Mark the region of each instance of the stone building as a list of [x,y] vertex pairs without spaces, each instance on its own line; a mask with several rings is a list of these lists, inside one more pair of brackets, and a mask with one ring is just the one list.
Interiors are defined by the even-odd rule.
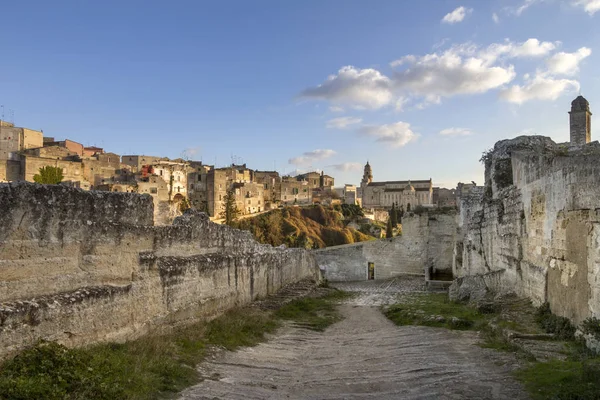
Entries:
[[90,182],[85,179],[83,164],[81,159],[78,155],[64,147],[54,146],[42,147],[25,150],[17,155],[20,163],[20,167],[19,180],[34,182],[34,176],[39,173],[40,169],[47,166],[57,167],[62,169],[63,177],[62,183],[71,186],[88,190],[91,188]]
[[334,185],[334,178],[328,175],[325,175],[324,172],[311,172],[303,174],[297,175],[295,178],[300,181],[306,181],[309,188],[312,189],[319,189],[332,190]]
[[80,156],[84,156],[84,146],[80,143],[67,139],[61,141],[57,141],[52,137],[43,137],[43,146],[46,147],[56,146],[60,147],[65,148],[71,152]]
[[262,184],[253,182],[244,182],[240,183],[234,182],[232,186],[233,187],[236,199],[236,204],[238,209],[243,215],[257,213],[265,210],[264,199],[264,187]]
[[350,184],[345,184],[344,187],[334,189],[335,197],[339,198],[343,203],[347,204],[360,205],[361,202],[358,196],[357,186]]
[[121,159],[121,163],[129,166],[132,168],[132,172],[136,173],[139,172],[144,165],[149,165],[160,160],[161,157],[141,155],[123,155]]
[[274,208],[279,204],[281,200],[280,196],[281,192],[281,178],[278,172],[274,171],[260,171],[256,170],[258,171],[254,171],[254,180],[255,182],[263,185],[264,189],[263,193],[264,199],[264,209],[267,210]]
[[432,200],[433,204],[439,207],[457,207],[457,202],[456,189],[451,189],[436,187],[434,187],[433,190]]
[[312,203],[313,190],[319,190],[319,186],[314,187],[314,184],[304,179],[299,180],[298,177],[293,177],[285,176],[287,177],[282,177],[279,198],[281,204],[291,205],[292,204],[304,205]]
[[384,208],[384,209],[391,208],[394,204],[398,206],[403,206],[405,210],[413,208],[419,205],[432,205],[433,199],[433,188],[432,179],[426,180],[393,181],[377,182],[373,182],[372,168],[367,161],[361,183],[362,199],[362,206],[369,209]]
[[20,127],[15,127],[14,124],[6,121],[0,120],[0,182],[13,181],[21,179],[21,160],[18,154],[24,150],[43,146],[43,132]]
[[96,153],[95,155],[84,157],[82,161],[83,165],[84,177],[91,185],[92,189],[97,189],[99,185],[110,183],[121,182],[121,176],[120,171],[121,169],[120,156],[114,153]]
[[570,143],[575,146],[581,146],[591,142],[591,117],[592,113],[590,111],[589,102],[581,95],[572,101],[571,106],[571,111],[569,112],[570,120]]

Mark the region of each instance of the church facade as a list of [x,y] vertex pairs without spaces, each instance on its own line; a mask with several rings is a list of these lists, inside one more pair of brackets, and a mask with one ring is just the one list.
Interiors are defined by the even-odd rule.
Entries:
[[373,182],[372,168],[367,161],[361,183],[362,201],[362,207],[369,209],[374,209],[381,208],[388,209],[395,205],[399,207],[403,206],[404,210],[409,210],[419,205],[431,205],[433,202],[433,186],[432,179],[424,180],[393,181]]

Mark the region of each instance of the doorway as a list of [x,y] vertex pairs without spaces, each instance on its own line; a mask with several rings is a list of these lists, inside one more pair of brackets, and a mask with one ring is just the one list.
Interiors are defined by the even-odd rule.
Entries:
[[375,266],[373,262],[368,262],[368,280],[374,280],[375,278]]

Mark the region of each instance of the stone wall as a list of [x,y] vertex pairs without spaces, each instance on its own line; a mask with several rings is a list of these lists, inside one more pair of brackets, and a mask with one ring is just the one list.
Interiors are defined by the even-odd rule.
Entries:
[[404,274],[414,274],[423,275],[438,271],[452,271],[453,249],[456,231],[456,216],[452,214],[444,214],[430,215],[426,213],[422,215],[407,214],[402,218],[402,235],[391,239],[385,239],[331,247],[314,251],[317,262],[327,279],[331,281],[358,281],[367,279],[367,269],[370,262],[375,263],[375,279],[384,279]]
[[160,326],[189,322],[216,315],[236,305],[242,305],[276,291],[284,285],[305,278],[319,279],[319,272],[311,252],[298,249],[281,249],[259,244],[246,232],[211,223],[204,214],[191,211],[176,219],[172,226],[152,226],[153,204],[151,196],[125,193],[88,192],[58,185],[0,184],[0,339],[0,357],[4,357],[43,338],[74,346],[109,340],[129,340]]
[[498,293],[514,293],[531,298],[535,305],[548,301],[552,311],[577,323],[591,316],[600,317],[600,146],[596,143],[577,149],[555,143],[545,137],[522,137],[497,143],[486,163],[486,188],[483,194],[462,199],[459,222],[462,232],[455,251],[454,273],[459,278],[452,288],[452,295],[461,298],[484,296],[487,291]]

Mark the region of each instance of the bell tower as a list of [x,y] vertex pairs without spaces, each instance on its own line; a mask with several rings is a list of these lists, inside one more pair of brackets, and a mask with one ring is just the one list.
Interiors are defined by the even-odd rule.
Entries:
[[591,117],[592,113],[590,112],[589,103],[584,97],[580,95],[571,103],[571,111],[569,112],[570,118],[570,144],[576,146],[583,146],[591,141]]
[[364,168],[364,172],[363,177],[361,182],[361,186],[365,186],[372,182],[373,178],[372,171],[371,167],[368,161]]

